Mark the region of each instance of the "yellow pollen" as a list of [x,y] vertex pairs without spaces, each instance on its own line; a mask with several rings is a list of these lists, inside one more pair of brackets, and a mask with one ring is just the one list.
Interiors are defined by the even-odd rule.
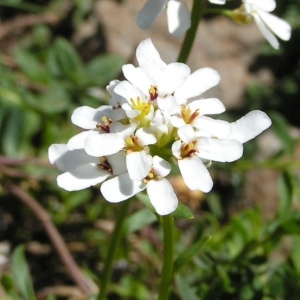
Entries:
[[186,124],[191,124],[195,119],[195,118],[199,116],[200,112],[200,110],[198,109],[194,112],[192,114],[192,111],[184,105],[182,108],[181,113],[181,115]]
[[151,101],[153,101],[157,98],[158,94],[157,90],[158,92],[158,90],[157,86],[151,86],[149,89],[149,93]]
[[187,157],[191,157],[195,155],[196,152],[198,152],[196,148],[195,150],[195,146],[197,141],[193,141],[193,142],[187,144],[183,144],[181,147],[181,153],[180,158],[182,159]]
[[125,149],[127,153],[128,154],[134,152],[141,151],[145,148],[139,144],[138,139],[136,136],[132,135],[124,140],[126,144]]
[[140,121],[144,119],[149,113],[151,110],[152,105],[151,102],[146,102],[142,101],[138,96],[136,100],[135,100],[132,98],[130,98],[130,101],[133,109],[136,110],[140,111],[140,114],[135,118]]
[[143,179],[143,183],[146,184],[151,180],[153,179],[160,180],[162,177],[156,174],[155,175],[155,171],[153,169],[152,167],[148,175]]

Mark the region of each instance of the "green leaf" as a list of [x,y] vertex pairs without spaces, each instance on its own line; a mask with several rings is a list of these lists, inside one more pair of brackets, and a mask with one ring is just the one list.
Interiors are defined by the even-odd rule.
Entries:
[[70,98],[68,93],[67,92],[61,85],[57,84],[52,84],[46,92],[39,97],[38,109],[48,114],[53,114],[65,111],[68,109],[70,102]]
[[181,300],[199,300],[199,297],[197,296],[197,292],[196,288],[191,286],[192,285],[188,282],[188,278],[187,277],[182,275],[183,276],[176,276],[175,280],[179,295]]
[[49,50],[48,61],[48,66],[52,74],[58,78],[68,79],[72,81],[77,84],[81,83],[85,80],[86,76],[84,68],[81,60],[78,54],[72,45],[66,40],[62,38],[58,38],[55,42],[53,48]]
[[291,211],[291,206],[294,193],[294,189],[292,177],[288,172],[283,172],[280,177],[279,180],[279,193],[280,199],[278,211],[278,215],[280,219],[286,219],[289,215],[290,209]]
[[37,58],[32,54],[22,49],[19,49],[14,52],[14,57],[17,62],[24,73],[25,74],[31,79],[37,82],[42,83],[47,83],[51,80],[50,79],[49,73],[43,64],[37,60]]
[[176,218],[190,220],[194,218],[194,216],[190,209],[185,205],[181,203],[179,203],[177,209],[171,214]]
[[143,209],[133,214],[125,220],[124,225],[124,232],[126,236],[130,233],[137,231],[146,226],[151,224],[157,220],[156,216],[151,212],[147,209]]
[[118,77],[121,72],[122,65],[124,65],[125,61],[122,57],[115,55],[106,54],[95,58],[87,65],[86,73],[87,71],[88,84],[91,86],[104,86],[114,79]]
[[20,142],[22,138],[22,129],[24,125],[24,120],[25,112],[18,108],[14,109],[12,109],[7,111],[4,122],[4,126],[2,138],[2,144],[3,152],[8,155],[11,156],[17,155],[21,153],[22,149],[20,147]]
[[25,257],[24,251],[24,247],[25,246],[21,245],[14,250],[12,257],[12,274],[15,285],[17,286],[22,296],[25,300],[36,300],[35,295],[31,278],[28,266]]
[[157,215],[157,214],[152,204],[151,203],[149,198],[147,194],[141,192],[141,193],[136,194],[135,197],[143,203],[150,211],[156,215]]
[[[181,203],[179,203],[177,209],[171,214],[176,218],[185,219],[190,220],[194,218],[193,214],[192,213],[188,207]],[[151,203],[149,198],[147,194],[141,193],[140,193],[136,195],[137,198],[155,214],[157,215],[157,214],[152,204]]]
[[191,246],[189,247],[176,258],[174,262],[174,273],[178,271],[178,269],[179,269],[188,263],[189,263],[190,260],[199,253],[210,239],[211,238],[209,235],[209,237],[202,239],[199,240]]

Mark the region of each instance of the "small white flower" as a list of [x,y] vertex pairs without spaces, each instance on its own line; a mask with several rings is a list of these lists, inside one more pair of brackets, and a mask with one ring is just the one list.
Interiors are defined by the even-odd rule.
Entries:
[[[203,68],[196,71],[191,74],[191,70],[187,65],[180,63],[173,63],[167,64],[162,61],[159,54],[153,45],[151,39],[147,39],[139,44],[136,54],[139,65],[139,67],[135,67],[130,64],[123,66],[123,73],[127,80],[134,86],[138,87],[141,92],[148,96],[148,99],[157,104],[162,111],[170,115],[180,112],[180,106],[187,103],[188,99],[199,96],[206,91],[219,83],[220,79],[218,72],[210,68]],[[115,91],[116,93],[124,97],[124,93],[120,91],[117,84]]]
[[65,144],[54,144],[49,147],[49,157],[50,163],[55,164],[59,170],[65,172],[57,177],[57,182],[59,186],[69,191],[75,191],[84,189],[101,183],[110,177],[126,172],[125,154],[121,152],[110,156],[98,158],[87,155],[83,149],[72,150],[71,152]]
[[85,140],[89,134],[93,132],[104,133],[108,133],[110,132],[114,122],[121,120],[126,116],[124,111],[119,108],[116,109],[111,106],[104,105],[96,109],[87,106],[83,106],[76,109],[73,113],[71,117],[72,123],[82,128],[87,130],[80,133],[76,135],[69,140],[68,145],[69,150],[80,149],[84,147]]
[[118,202],[123,201],[146,189],[151,202],[158,214],[165,215],[172,213],[176,210],[178,203],[177,197],[171,185],[168,180],[164,178],[170,173],[171,167],[167,161],[158,156],[154,156],[151,160],[151,168],[143,180],[132,180],[127,173],[115,177],[104,182],[101,187],[102,194],[107,201],[115,203]]
[[208,1],[214,4],[222,5],[226,3],[226,0],[210,0]]
[[136,21],[139,27],[147,31],[152,26],[156,19],[162,12],[165,8],[167,9],[168,27],[169,31],[173,36],[177,37],[181,37],[189,28],[191,24],[190,13],[186,4],[184,0],[148,0],[142,9],[137,16]]
[[171,116],[171,121],[174,127],[179,128],[188,124],[193,125],[191,126],[197,127],[197,123],[200,118],[205,115],[215,114],[219,114],[225,111],[225,108],[222,102],[218,99],[214,98],[206,99],[197,100],[193,101],[186,105],[183,105],[179,114],[174,114],[176,115]]
[[[202,161],[208,161],[231,162],[240,158],[243,152],[243,146],[239,141],[232,139],[220,139],[208,137],[197,137],[196,133],[190,124],[178,129],[178,133],[180,140],[175,142],[172,146],[173,155],[178,159],[178,165],[185,182],[190,189],[199,189],[207,193],[212,187],[212,181],[208,172]],[[201,172],[201,179],[197,177],[197,172]]]
[[216,98],[202,99],[196,98],[221,81],[218,72],[210,68],[203,68],[191,73],[190,68],[184,64],[178,63],[166,64],[160,57],[151,40],[147,39],[138,46],[136,54],[139,66],[127,65],[123,67],[124,76],[128,80],[111,82],[106,88],[111,96],[109,104],[96,109],[85,106],[75,109],[71,122],[85,130],[71,138],[67,145],[52,145],[49,149],[49,160],[59,168],[63,173],[56,178],[59,186],[69,191],[79,190],[99,184],[104,198],[110,202],[118,202],[123,201],[146,189],[151,202],[158,214],[163,215],[169,214],[176,210],[178,201],[171,185],[165,177],[169,175],[171,168],[170,164],[176,160],[185,183],[191,190],[210,191],[213,185],[212,179],[207,169],[213,161],[224,162],[231,162],[241,158],[243,151],[243,143],[253,138],[271,125],[271,121],[266,114],[260,111],[253,111],[233,123],[208,117],[225,111],[224,105]]
[[254,19],[261,32],[271,45],[273,48],[278,49],[279,47],[279,43],[276,36],[285,41],[289,40],[291,36],[291,26],[285,21],[275,16],[270,13],[276,8],[276,4],[275,0],[243,0],[244,6],[247,13],[253,16]]

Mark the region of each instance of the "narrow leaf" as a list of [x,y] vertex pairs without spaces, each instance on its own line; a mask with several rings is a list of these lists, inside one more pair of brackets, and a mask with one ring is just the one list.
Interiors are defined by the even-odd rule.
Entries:
[[21,245],[14,250],[12,257],[12,274],[14,281],[20,292],[22,296],[25,300],[36,300],[35,296],[32,282],[29,270],[29,268],[26,261],[24,251],[24,247],[25,246]]

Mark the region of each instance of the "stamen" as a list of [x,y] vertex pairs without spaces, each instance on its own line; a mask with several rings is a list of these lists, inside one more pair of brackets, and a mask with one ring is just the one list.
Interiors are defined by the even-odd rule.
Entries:
[[186,124],[190,124],[199,116],[200,112],[200,110],[198,109],[194,112],[192,114],[192,112],[189,108],[187,109],[186,105],[183,105],[181,112],[181,115]]
[[151,101],[152,101],[156,100],[158,96],[158,92],[156,91],[158,91],[157,86],[151,86],[149,89],[149,93]]
[[152,167],[148,175],[143,179],[143,183],[146,184],[151,180],[153,179],[158,180],[162,179],[162,177],[156,174],[155,173],[154,169]]
[[196,140],[192,142],[187,144],[183,144],[181,147],[181,153],[180,158],[182,159],[187,157],[191,157],[195,155],[196,151],[197,153],[198,151],[195,147],[197,141]]
[[102,132],[110,133],[110,129],[109,125],[112,123],[112,119],[107,117],[108,116],[104,116],[101,118],[101,122],[102,121],[104,125],[103,125],[100,123],[99,122],[96,126],[97,129],[104,131]]
[[101,157],[99,158],[100,162],[101,163],[97,164],[97,166],[99,169],[109,171],[111,174],[112,172],[112,168],[106,157]]
[[127,152],[127,154],[138,151],[140,151],[144,150],[144,147],[139,144],[138,137],[132,135],[124,140],[126,144],[125,149]]

